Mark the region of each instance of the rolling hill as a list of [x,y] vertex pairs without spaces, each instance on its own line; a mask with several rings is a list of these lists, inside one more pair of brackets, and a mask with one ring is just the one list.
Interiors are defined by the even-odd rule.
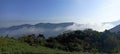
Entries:
[[17,38],[21,36],[24,36],[30,34],[34,34],[38,35],[39,34],[43,34],[47,37],[51,36],[55,36],[67,30],[65,29],[69,26],[73,25],[75,23],[69,22],[67,23],[39,23],[34,25],[26,24],[16,26],[12,26],[7,28],[0,28],[0,34],[1,36],[5,36],[10,35],[8,36]]

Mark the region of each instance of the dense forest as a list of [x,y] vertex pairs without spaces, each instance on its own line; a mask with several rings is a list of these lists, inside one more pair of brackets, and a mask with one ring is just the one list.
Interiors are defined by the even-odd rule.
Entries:
[[105,32],[101,32],[95,31],[91,29],[88,29],[84,30],[79,30],[67,32],[65,32],[57,36],[46,38],[45,38],[43,34],[39,34],[39,35],[32,34],[25,36],[17,38],[17,39],[13,37],[9,37],[9,35],[4,37],[2,35],[0,38],[0,50],[1,54],[3,53],[8,54],[27,54],[25,53],[30,54],[60,54],[58,53],[63,54],[77,54],[81,53],[85,54],[84,53],[88,54],[89,53],[93,54],[94,52],[94,54],[109,53],[120,53],[120,32],[114,33],[112,33],[108,30],[103,31]]

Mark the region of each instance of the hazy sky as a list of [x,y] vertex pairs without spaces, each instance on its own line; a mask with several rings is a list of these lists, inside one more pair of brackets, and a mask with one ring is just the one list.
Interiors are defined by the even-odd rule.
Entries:
[[33,24],[43,22],[74,22],[82,24],[93,23],[100,23],[109,22],[118,21],[120,18],[120,0],[0,0],[0,27],[15,25],[20,24]]

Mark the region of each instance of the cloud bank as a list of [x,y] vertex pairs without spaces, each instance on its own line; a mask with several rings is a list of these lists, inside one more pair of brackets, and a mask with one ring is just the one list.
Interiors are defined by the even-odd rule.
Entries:
[[78,30],[91,29],[99,31],[102,31],[107,30],[112,28],[114,26],[111,24],[105,24],[101,23],[103,24],[74,24],[70,26],[67,27],[67,30]]

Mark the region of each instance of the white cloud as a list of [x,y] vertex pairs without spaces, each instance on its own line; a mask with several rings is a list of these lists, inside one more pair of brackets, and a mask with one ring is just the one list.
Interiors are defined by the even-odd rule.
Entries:
[[111,24],[74,24],[72,25],[67,27],[66,29],[69,30],[78,30],[91,29],[99,31],[103,31],[107,29],[107,30],[113,28],[113,25]]

